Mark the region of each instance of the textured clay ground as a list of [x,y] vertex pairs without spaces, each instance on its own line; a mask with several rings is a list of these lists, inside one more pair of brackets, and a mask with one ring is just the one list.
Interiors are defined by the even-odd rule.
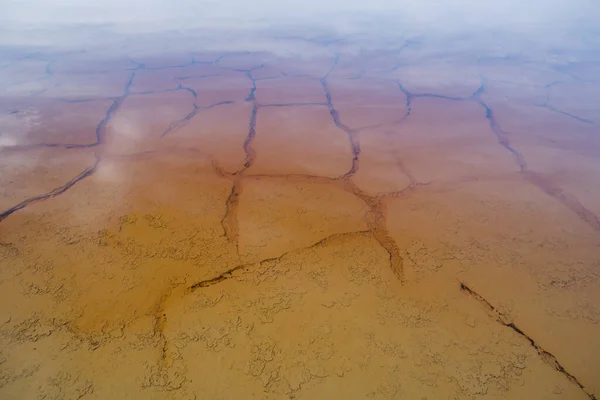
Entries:
[[345,53],[342,45],[307,41],[322,50],[314,58],[286,59],[267,53],[185,53],[164,57],[124,57],[99,61],[82,52],[52,56],[20,54],[2,61],[0,73],[0,399],[478,399],[592,399],[600,396],[600,303],[600,75],[581,72],[578,64],[549,65],[515,59],[445,60],[417,47],[375,54]]

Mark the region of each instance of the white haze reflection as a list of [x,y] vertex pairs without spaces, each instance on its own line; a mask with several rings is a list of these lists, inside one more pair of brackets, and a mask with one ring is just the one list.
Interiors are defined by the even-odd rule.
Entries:
[[[120,46],[125,38],[140,40],[140,35],[152,37],[153,46],[159,51],[161,46],[184,49],[198,46],[202,42],[208,49],[218,43],[217,47],[232,50],[267,50],[275,53],[286,51],[264,36],[248,35],[240,41],[239,32],[260,32],[267,35],[300,32],[303,37],[354,37],[363,40],[362,47],[387,46],[381,38],[415,38],[436,40],[440,38],[461,38],[467,47],[492,45],[508,53],[544,49],[568,49],[582,51],[599,48],[600,3],[596,0],[510,0],[506,1],[474,0],[413,0],[393,1],[389,0],[349,1],[336,0],[292,1],[259,0],[255,1],[227,0],[221,1],[151,0],[57,0],[3,0],[0,18],[0,46],[45,46],[64,49],[88,49],[97,46],[107,48]],[[180,39],[176,45],[168,38]]]

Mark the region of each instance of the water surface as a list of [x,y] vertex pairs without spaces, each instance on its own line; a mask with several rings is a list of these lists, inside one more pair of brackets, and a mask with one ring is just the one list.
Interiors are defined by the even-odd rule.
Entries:
[[0,32],[0,397],[8,399],[144,398],[189,399],[441,398],[590,399],[600,396],[600,115],[600,7],[594,2],[435,2],[260,2],[64,1],[13,0],[3,3]]

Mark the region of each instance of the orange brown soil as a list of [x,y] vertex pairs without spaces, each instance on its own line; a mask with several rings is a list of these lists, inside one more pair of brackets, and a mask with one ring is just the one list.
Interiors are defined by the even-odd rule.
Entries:
[[171,54],[167,57],[133,56],[100,63],[78,53],[51,60],[32,58],[13,60],[0,71],[0,166],[0,399],[103,399],[112,398],[201,399],[255,398],[260,399],[435,399],[439,398],[594,399],[600,395],[600,196],[597,181],[600,171],[599,111],[589,66],[581,71],[516,61],[452,59],[433,62],[415,50],[343,54],[344,46],[322,46],[315,59],[291,59],[264,52]]

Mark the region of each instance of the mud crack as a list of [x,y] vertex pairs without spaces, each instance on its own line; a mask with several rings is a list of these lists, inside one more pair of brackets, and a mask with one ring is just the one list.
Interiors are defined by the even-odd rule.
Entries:
[[494,315],[497,322],[511,329],[518,334],[526,339],[537,352],[543,360],[550,365],[556,370],[566,376],[569,380],[575,384],[592,400],[596,400],[596,396],[585,388],[585,386],[573,375],[567,371],[565,369],[553,354],[544,349],[531,337],[519,328],[494,306],[482,296],[473,290],[465,284],[461,282],[460,285],[460,290],[474,298],[486,307],[490,313]]
[[61,186],[54,189],[48,193],[29,198],[1,213],[0,214],[0,222],[13,213],[22,209],[35,202],[44,200],[61,195],[80,181],[88,177],[94,173],[98,165],[99,161],[97,160],[92,166],[84,170],[65,184]]
[[585,207],[573,196],[561,189],[554,186],[541,175],[529,169],[524,157],[520,152],[510,145],[506,134],[502,129],[496,119],[492,109],[482,99],[476,99],[477,103],[484,107],[486,113],[486,117],[490,124],[490,128],[502,146],[513,154],[519,166],[521,172],[527,181],[551,197],[558,201],[574,213],[584,222],[590,226],[596,231],[600,232],[600,219],[591,211]]
[[153,330],[154,336],[158,339],[158,343],[160,354],[158,361],[158,368],[162,373],[172,367],[174,362],[167,335],[165,333],[168,317],[167,307],[171,297],[177,295],[183,297],[199,289],[206,288],[236,277],[240,273],[251,269],[256,266],[262,266],[267,263],[280,261],[288,255],[320,247],[326,246],[333,241],[348,237],[359,236],[372,236],[371,230],[363,230],[361,231],[349,232],[334,234],[320,240],[308,246],[288,251],[279,256],[269,258],[253,263],[242,264],[234,267],[212,278],[203,280],[186,287],[181,284],[170,288],[163,293],[154,306],[152,315],[154,319]]
[[171,91],[186,91],[192,94],[194,100],[191,111],[183,117],[171,123],[167,128],[160,136],[161,138],[172,132],[176,131],[186,125],[197,115],[199,111],[209,110],[213,108],[225,105],[233,104],[234,102],[230,100],[217,102],[206,106],[200,106],[196,103],[197,97],[197,92],[190,88],[181,85],[176,89]]
[[331,115],[335,126],[339,129],[343,130],[347,135],[351,146],[351,150],[353,155],[351,169],[341,177],[350,177],[357,173],[359,167],[360,143],[358,137],[358,131],[350,128],[342,123],[340,119],[339,113],[333,104],[330,90],[326,80],[328,78],[323,78],[319,80],[321,84],[327,100],[326,104],[329,109]]
[[[45,194],[32,197],[14,206],[0,214],[0,222],[13,213],[22,209],[35,202],[44,200],[61,195],[80,181],[92,175],[96,170],[100,161],[99,155],[96,153],[96,161],[92,166],[84,170],[65,184]],[[106,129],[111,119],[121,106],[123,102],[130,94],[130,89],[135,76],[135,70],[131,73],[130,77],[125,85],[123,95],[116,100],[110,105],[101,121],[98,124],[96,130],[96,143],[88,145],[83,145],[79,147],[91,147],[102,144]],[[56,147],[53,144],[49,147]]]
[[[422,97],[437,98],[453,101],[466,102],[474,102],[480,106],[485,110],[485,116],[489,123],[490,129],[497,139],[499,144],[513,155],[518,165],[521,174],[525,177],[526,181],[535,186],[549,196],[558,201],[577,215],[584,222],[590,226],[596,231],[600,232],[600,218],[590,210],[586,208],[572,195],[561,189],[554,186],[539,174],[529,169],[525,158],[521,152],[511,145],[507,134],[501,127],[491,106],[481,99],[481,95],[486,92],[486,78],[481,75],[481,83],[478,89],[468,97],[455,97],[442,95],[434,93],[422,93],[416,94],[409,91],[404,87],[400,81],[396,80],[397,86],[406,96],[406,101],[407,113],[400,121],[410,116],[412,103],[413,99]],[[584,120],[579,122],[589,122]]]
[[242,181],[245,170],[251,167],[256,157],[256,153],[252,147],[252,143],[256,134],[256,126],[258,110],[260,106],[257,102],[254,95],[256,88],[256,84],[255,80],[249,72],[247,75],[252,82],[252,86],[245,100],[247,102],[251,102],[253,106],[250,116],[248,126],[248,133],[243,144],[243,148],[245,155],[244,166],[233,174],[233,183],[231,191],[226,201],[226,212],[221,222],[225,235],[229,242],[234,243],[238,252],[239,252],[238,238],[239,234],[238,219],[238,213],[239,199],[242,188]]
[[398,246],[387,230],[386,223],[384,198],[365,198],[364,201],[369,205],[370,211],[369,222],[368,220],[369,231],[381,246],[385,249],[388,254],[390,267],[400,282],[404,284],[404,263]]
[[261,266],[267,263],[280,261],[285,257],[289,255],[316,248],[325,246],[331,242],[342,238],[356,236],[372,235],[371,230],[362,230],[364,231],[349,232],[334,234],[320,240],[308,246],[288,251],[276,257],[272,257],[253,263],[242,264],[234,267],[213,278],[200,281],[188,287],[188,291],[192,292],[198,289],[209,287],[235,277],[237,276],[236,272],[241,272],[248,270],[257,265]]

